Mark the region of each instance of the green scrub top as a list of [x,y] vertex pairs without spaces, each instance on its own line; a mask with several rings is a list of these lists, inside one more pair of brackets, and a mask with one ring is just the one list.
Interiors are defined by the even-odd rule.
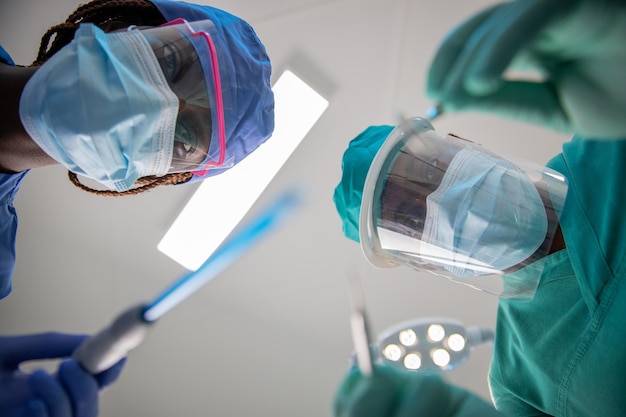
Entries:
[[626,251],[626,141],[597,141],[575,138],[563,146],[563,152],[549,162],[548,166],[564,174],[569,179],[569,189],[560,222],[567,248],[542,259],[543,273],[535,298],[529,302],[501,299],[499,303],[495,344],[489,379],[492,396],[497,408],[509,416],[626,416],[626,287],[624,283]]

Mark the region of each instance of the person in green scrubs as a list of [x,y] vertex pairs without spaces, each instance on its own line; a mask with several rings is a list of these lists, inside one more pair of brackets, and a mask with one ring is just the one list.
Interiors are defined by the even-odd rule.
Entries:
[[[561,152],[546,165],[564,175],[570,184],[559,220],[563,241],[538,262],[542,273],[533,300],[499,299],[494,350],[489,376],[493,405],[469,391],[454,386],[433,375],[403,373],[379,366],[371,376],[364,376],[356,369],[351,369],[336,393],[333,411],[336,417],[475,416],[626,416],[626,388],[623,382],[626,371],[626,327],[622,321],[626,316],[626,223],[622,215],[626,197],[626,84],[623,77],[626,72],[626,3],[615,0],[519,0],[496,5],[480,12],[456,27],[443,41],[431,65],[427,82],[427,95],[447,113],[463,111],[487,112],[573,134],[572,140],[564,144]],[[334,199],[347,236],[357,240],[358,216],[367,168],[390,130],[381,128],[380,135],[369,138],[369,146],[353,142],[343,157],[343,179],[335,191]],[[503,75],[506,70],[518,68],[535,69],[544,75],[541,81],[510,80]]]

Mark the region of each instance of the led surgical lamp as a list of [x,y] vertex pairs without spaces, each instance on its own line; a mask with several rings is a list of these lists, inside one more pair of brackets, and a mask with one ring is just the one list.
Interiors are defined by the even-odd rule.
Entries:
[[474,326],[467,328],[458,321],[447,318],[433,317],[415,319],[397,324],[381,332],[376,343],[371,341],[364,295],[362,290],[358,271],[352,266],[346,270],[345,275],[351,309],[350,324],[354,348],[351,365],[358,366],[362,374],[366,376],[373,374],[375,364],[382,364],[403,371],[435,372],[448,371],[466,362],[472,349],[483,344],[493,343],[494,337],[494,330]]
[[402,370],[429,372],[448,371],[466,362],[472,349],[478,346],[493,342],[494,332],[490,329],[473,326],[467,328],[460,322],[445,318],[422,318],[401,323],[390,328],[381,333],[375,346],[376,356],[376,362]]

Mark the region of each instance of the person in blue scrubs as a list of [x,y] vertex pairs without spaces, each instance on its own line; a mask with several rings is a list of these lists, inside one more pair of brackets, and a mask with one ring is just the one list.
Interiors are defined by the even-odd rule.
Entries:
[[[543,271],[533,300],[499,299],[494,351],[488,378],[493,404],[434,375],[402,373],[380,366],[369,377],[352,368],[339,388],[334,405],[335,417],[463,416],[623,416],[626,412],[626,389],[622,381],[626,370],[626,327],[622,321],[626,315],[626,224],[623,207],[626,202],[626,83],[622,80],[626,69],[626,4],[610,0],[520,0],[499,4],[478,13],[455,28],[442,43],[430,67],[427,83],[428,97],[440,105],[444,112],[483,111],[573,134],[572,140],[564,144],[561,152],[546,165],[566,176],[570,186],[559,221],[564,241],[547,256],[529,266]],[[335,193],[335,202],[344,222],[344,232],[352,236],[365,178],[358,171],[354,153],[347,149],[343,162],[344,176]],[[372,138],[371,148],[359,148],[360,162],[367,167],[383,141],[385,136]],[[543,80],[510,79],[504,71],[519,68],[538,70]]]
[[[13,205],[13,201],[19,189],[21,183],[27,172],[26,167],[13,170],[5,168],[2,162],[3,167],[0,176],[0,196],[2,205],[0,215],[0,231],[1,247],[5,249],[0,252],[0,264],[3,270],[2,276],[12,276],[15,262],[15,237],[17,229],[17,216]],[[23,130],[19,128],[19,119],[16,105],[6,109],[6,100],[2,100],[3,114],[9,114],[5,110],[13,110],[13,117],[6,117],[6,122],[12,123],[11,131],[16,132],[21,131],[21,143],[31,143],[31,148],[45,159],[49,159],[30,139]],[[0,47],[0,71],[5,72],[8,66],[14,66],[14,63],[6,51]],[[11,292],[10,279],[1,279],[0,284],[0,299],[5,297]],[[4,149],[5,137],[4,131],[0,142],[1,150],[0,154],[3,161],[9,154],[9,150]],[[17,133],[7,132],[6,136],[13,136]],[[20,89],[16,84],[10,84],[15,86],[18,91]]]
[[[272,135],[274,102],[270,84],[271,65],[264,47],[248,23],[237,17],[216,8],[169,0],[133,0],[121,1],[96,0],[81,6],[62,23],[51,28],[44,36],[36,61],[30,67],[16,66],[7,52],[0,47],[0,85],[3,120],[0,133],[0,300],[10,295],[16,258],[15,244],[18,221],[14,201],[24,178],[30,169],[53,164],[64,165],[73,184],[86,191],[107,196],[134,194],[159,186],[189,183],[220,173],[239,162]],[[5,417],[95,417],[98,413],[98,394],[119,377],[124,360],[98,375],[91,375],[69,357],[87,336],[51,332],[18,336],[0,335],[0,416]],[[20,369],[20,363],[40,359],[63,359],[55,373],[40,370],[25,372]],[[77,174],[100,182],[104,189],[93,190],[80,183]],[[139,100],[127,110],[138,111],[141,117],[126,114],[119,109],[132,100]],[[133,129],[129,120],[150,122]],[[120,78],[129,73],[150,75],[146,77]],[[98,117],[79,116],[96,111]],[[89,74],[78,73],[89,65]],[[108,72],[100,70],[123,64]],[[109,122],[109,126],[101,127],[102,120]],[[116,133],[102,136],[101,131]]]

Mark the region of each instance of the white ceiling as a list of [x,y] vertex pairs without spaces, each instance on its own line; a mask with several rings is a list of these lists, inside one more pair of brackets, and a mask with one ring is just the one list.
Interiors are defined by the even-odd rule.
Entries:
[[[304,184],[309,193],[308,204],[285,226],[262,243],[221,276],[160,320],[144,343],[133,352],[119,381],[102,396],[100,416],[241,416],[245,415],[317,417],[329,415],[333,395],[345,372],[352,348],[349,330],[349,309],[343,273],[345,264],[356,259],[364,273],[363,280],[373,334],[412,317],[445,316],[463,321],[467,325],[494,326],[496,298],[407,268],[376,270],[365,264],[357,245],[345,239],[331,197],[341,175],[341,156],[349,141],[369,124],[394,124],[397,112],[419,116],[428,105],[423,88],[428,63],[444,34],[462,19],[493,2],[485,0],[428,1],[414,0],[216,0],[210,4],[249,20],[266,46],[277,75],[284,66],[299,66],[331,102],[328,109],[252,210],[256,212],[292,182]],[[91,333],[101,328],[123,309],[154,296],[185,271],[155,248],[197,185],[163,188],[134,198],[100,198],[74,189],[59,166],[33,170],[25,180],[16,201],[20,221],[17,246],[18,254],[13,293],[0,303],[0,330],[2,334],[55,331]],[[437,131],[456,133],[479,142],[494,151],[543,163],[559,150],[564,138],[540,130],[485,116],[451,114],[433,123]],[[3,0],[0,6],[0,42],[19,65],[31,63],[44,29],[64,19],[78,4],[78,0]],[[488,398],[486,379],[491,347],[474,350],[470,361],[445,377]]]

